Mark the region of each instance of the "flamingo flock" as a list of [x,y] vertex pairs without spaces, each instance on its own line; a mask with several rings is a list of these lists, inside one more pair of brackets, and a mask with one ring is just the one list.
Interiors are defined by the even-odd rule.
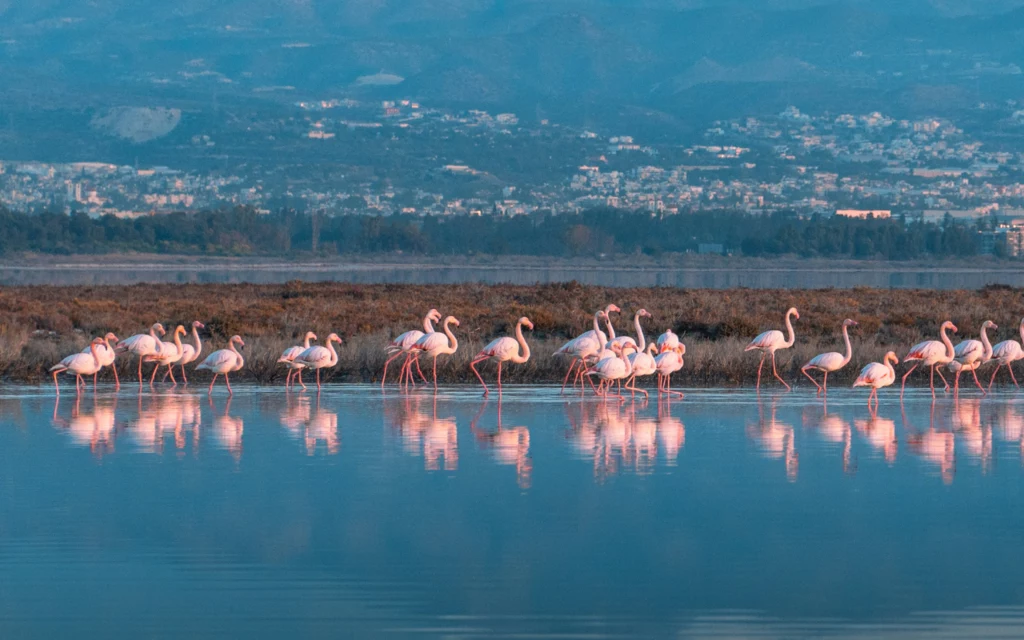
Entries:
[[[593,312],[592,328],[562,345],[552,356],[570,360],[561,388],[585,395],[589,389],[602,398],[648,397],[651,393],[637,384],[640,379],[657,375],[657,396],[683,397],[684,393],[671,389],[671,376],[683,369],[686,346],[670,328],[649,341],[642,321],[654,318],[645,308],[635,309],[632,319],[635,336],[616,335],[612,316],[622,312],[620,307],[611,303]],[[77,393],[84,391],[86,376],[93,376],[94,387],[99,373],[106,366],[113,370],[116,388],[121,387],[116,365],[117,356],[137,359],[136,371],[140,387],[145,383],[144,364],[153,364],[148,381],[152,387],[160,370],[177,386],[176,366],[183,384],[188,384],[185,365],[199,361],[204,347],[199,332],[206,325],[194,320],[190,337],[184,325],[177,325],[166,341],[167,330],[157,322],[147,331],[122,340],[112,333],[93,339],[83,351],[71,354],[49,369],[59,395],[58,374],[74,375]],[[901,398],[908,378],[917,368],[928,368],[931,395],[936,396],[935,377],[937,373],[947,393],[951,388],[943,369],[954,374],[952,392],[959,395],[961,375],[968,372],[983,396],[988,394],[1001,368],[1006,368],[1014,385],[1020,388],[1011,365],[1024,357],[1024,319],[1017,328],[1022,341],[1011,339],[992,345],[988,333],[999,329],[991,320],[982,323],[978,339],[966,339],[954,345],[950,336],[959,330],[948,319],[939,326],[938,340],[927,340],[913,346],[902,361],[910,366],[901,377]],[[461,325],[454,315],[442,316],[436,308],[423,315],[422,328],[401,333],[384,347],[386,358],[380,384],[386,385],[388,366],[401,357],[397,384],[407,387],[422,382],[438,387],[438,360],[455,356],[460,344],[453,330]],[[495,338],[471,358],[468,366],[488,397],[491,389],[478,367],[490,362],[495,365],[494,385],[500,395],[504,387],[503,372],[508,366],[528,364],[532,351],[523,332],[535,329],[530,317],[522,316],[515,324],[513,335]],[[322,345],[313,344],[318,336],[311,330],[305,334],[302,344],[286,348],[276,362],[286,368],[285,387],[291,389],[297,380],[304,390],[303,371],[314,374],[318,391],[323,383],[321,371],[336,368],[340,358],[335,346],[343,343],[337,333],[331,333]],[[800,320],[800,312],[793,306],[783,314],[784,330],[765,330],[748,343],[744,350],[760,352],[755,388],[760,391],[764,367],[770,359],[772,377],[788,390],[792,388],[779,372],[776,354],[797,344],[794,322]],[[843,370],[854,358],[850,332],[859,322],[846,318],[839,327],[844,351],[828,351],[812,357],[799,370],[815,386],[817,396],[827,396],[829,375]],[[194,369],[213,373],[208,392],[212,393],[216,380],[222,375],[229,395],[233,393],[229,376],[244,368],[243,339],[235,334],[225,347],[208,355]],[[869,387],[868,408],[877,411],[879,390],[895,383],[900,360],[895,351],[888,351],[882,361],[863,366],[852,387]],[[982,384],[977,371],[991,361],[996,364],[986,387]],[[430,365],[433,380],[429,382],[419,363],[425,357]]]

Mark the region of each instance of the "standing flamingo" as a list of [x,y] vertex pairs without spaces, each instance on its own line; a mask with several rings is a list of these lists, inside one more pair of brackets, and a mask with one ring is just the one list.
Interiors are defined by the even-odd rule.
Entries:
[[236,343],[241,347],[246,346],[240,336],[234,334],[229,341],[228,348],[219,350],[212,353],[195,369],[204,369],[212,371],[214,375],[207,394],[211,394],[215,381],[220,374],[224,375],[229,395],[233,395],[229,379],[229,373],[239,371],[244,365],[244,358],[235,347]]
[[333,346],[333,343],[341,344],[342,340],[336,333],[331,333],[326,340],[326,346],[313,346],[307,349],[297,356],[294,361],[297,364],[301,364],[310,369],[316,371],[316,379],[318,391],[321,389],[320,369],[328,367],[333,367],[337,365],[338,361],[338,355]]
[[[598,377],[601,381],[598,387],[598,393],[607,396],[609,390],[614,382],[629,378],[632,373],[632,363],[628,357],[635,350],[632,344],[613,343],[610,349],[616,356],[602,359],[589,370],[586,374]],[[619,392],[617,396],[622,401],[626,400]],[[640,390],[642,392],[646,395],[646,391]]]
[[276,362],[285,364],[289,370],[286,379],[286,389],[294,384],[294,378],[297,377],[300,384],[305,391],[306,387],[301,378],[301,370],[306,367],[304,364],[295,362],[296,358],[302,353],[310,348],[310,342],[317,340],[317,336],[312,331],[308,331],[304,337],[303,345],[290,347],[285,350]]
[[142,369],[143,359],[147,356],[158,354],[162,344],[157,334],[161,337],[167,333],[161,323],[156,323],[151,328],[148,334],[138,334],[130,337],[118,343],[115,349],[116,353],[129,353],[135,356],[139,359],[138,370],[139,383],[141,388],[143,382]]
[[[606,335],[600,330],[599,321],[607,312],[599,309],[594,315],[593,325],[594,329],[586,332],[563,345],[553,356],[567,355],[572,357],[572,361],[563,382],[562,393],[570,376],[576,368],[577,373],[574,379],[574,387],[583,375],[586,369],[586,361],[600,352],[607,341]],[[610,308],[615,306],[609,304]]]
[[[531,330],[535,327],[528,317],[523,316],[518,320],[515,331],[516,336],[515,340],[506,336],[495,339],[481,350],[471,362],[470,366],[476,376],[484,387],[484,396],[489,395],[489,389],[475,366],[477,363],[487,360],[497,362],[497,383],[499,394],[502,390],[501,375],[502,363],[508,361],[518,364],[526,363],[530,357],[530,349],[522,334],[523,325]],[[520,356],[520,346],[523,350]]]
[[[632,372],[625,386],[633,392],[642,390],[635,388],[635,381],[638,376],[645,377],[653,374],[657,372],[657,365],[655,356],[658,352],[657,348],[654,343],[648,343],[644,352],[633,353],[628,356],[632,366]],[[644,391],[645,400],[649,395]]]
[[450,325],[460,326],[460,322],[454,316],[447,316],[443,323],[443,333],[426,334],[414,344],[413,349],[424,353],[432,359],[433,380],[435,391],[437,388],[437,358],[442,355],[453,355],[458,347],[458,341],[450,329]]
[[144,357],[144,360],[148,362],[155,362],[156,364],[151,377],[150,385],[152,386],[160,366],[167,366],[172,382],[176,385],[177,383],[173,375],[173,367],[180,359],[183,353],[183,346],[180,338],[186,334],[184,326],[178,324],[173,333],[173,343],[162,342],[158,353]]
[[57,394],[60,393],[57,378],[58,373],[66,372],[76,374],[76,390],[79,394],[85,385],[82,375],[95,375],[102,367],[98,352],[99,346],[104,343],[104,339],[97,337],[90,344],[89,353],[75,353],[65,358],[59,363],[48,370],[53,373],[53,378]]
[[894,365],[898,364],[899,360],[894,352],[890,351],[885,354],[882,363],[874,362],[864,366],[852,387],[865,386],[872,387],[868,400],[868,408],[872,407],[872,397],[875,402],[873,411],[877,411],[878,401],[878,389],[888,386],[894,383],[896,376]]
[[[194,346],[187,343],[182,343],[182,354],[178,362],[183,380],[184,384],[188,384],[185,368],[185,365],[194,362],[200,356],[202,349],[202,344],[198,332],[199,329],[205,329],[205,325],[198,321],[193,321],[192,326],[192,335],[194,342]],[[165,376],[165,379],[170,373],[170,368]]]
[[959,377],[964,370],[971,372],[978,387],[984,395],[988,393],[980,383],[977,376],[976,371],[981,365],[987,362],[992,358],[993,348],[987,335],[987,329],[999,329],[992,321],[987,320],[982,323],[980,341],[971,339],[960,342],[954,349],[954,360],[947,365],[951,371],[955,372],[954,395],[959,393]]
[[[397,336],[385,349],[385,354],[394,354],[385,363],[381,386],[384,387],[388,365],[396,358],[404,354],[406,358],[402,366],[399,381],[400,385],[412,355],[412,346],[425,334],[434,333],[433,322],[440,322],[442,316],[437,309],[430,309],[424,318],[423,323],[424,331],[414,330],[408,331]],[[421,377],[425,380],[425,376],[420,372]]]
[[[845,355],[837,352],[826,352],[815,357],[801,367],[801,372],[814,383],[818,390],[818,394],[827,395],[827,374],[840,370],[848,364],[852,357],[852,349],[848,331],[848,327],[859,325],[856,321],[847,318],[842,325],[842,332],[845,345]],[[823,372],[823,381],[820,386],[807,370],[815,370]]]
[[670,329],[659,336],[657,340],[657,349],[659,353],[669,350],[674,350],[680,345],[680,341],[677,335]]
[[[989,389],[990,390],[997,373],[1001,367],[1006,366],[1016,387],[1021,387],[1017,382],[1012,369],[1012,363],[1018,360],[1024,359],[1024,349],[1018,341],[1014,340],[1006,340],[995,345],[992,350],[991,358],[997,362],[997,366],[990,380]],[[1022,319],[1019,326],[1019,334],[1024,341],[1024,319]]]
[[759,392],[762,368],[767,355],[771,354],[773,375],[778,380],[790,391],[790,386],[777,374],[775,351],[792,347],[795,341],[795,337],[791,319],[800,320],[798,310],[794,307],[787,310],[785,317],[785,323],[788,334],[788,340],[781,331],[775,330],[766,331],[754,338],[744,351],[760,350],[762,354],[758,370],[757,388]]
[[[948,329],[957,333],[957,328],[952,322],[947,320],[940,326],[940,335],[941,341],[930,340],[919,343],[912,348],[903,362],[916,362],[902,377],[901,392],[901,400],[904,394],[906,379],[919,365],[925,366],[931,369],[930,385],[933,398],[935,397],[934,382],[934,377],[937,365],[948,365],[955,358],[955,349],[946,333]],[[948,392],[949,386],[940,369],[939,376]]]
[[[111,341],[116,345],[118,338],[114,333],[108,332],[103,339],[103,343],[96,350],[100,360],[101,368],[107,366],[111,366],[115,379],[115,388],[119,390],[120,386],[117,370],[115,363],[116,355],[114,348],[111,345]],[[91,354],[92,345],[90,344],[81,351],[82,354]],[[98,372],[94,374],[94,388],[97,381]]]
[[684,357],[686,350],[685,344],[679,343],[678,348],[662,350],[655,359],[656,371],[658,375],[658,386],[659,396],[664,393],[670,397],[674,394],[681,398],[684,397],[684,393],[677,391],[672,391],[670,385],[671,375],[680,370],[684,364]]

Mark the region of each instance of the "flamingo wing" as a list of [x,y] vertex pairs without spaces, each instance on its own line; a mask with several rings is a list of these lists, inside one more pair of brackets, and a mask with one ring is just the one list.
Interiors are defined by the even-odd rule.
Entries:
[[518,354],[519,350],[518,342],[514,339],[506,336],[494,340],[482,349],[476,358],[485,357],[489,357],[496,360],[507,360]]
[[946,347],[941,341],[928,340],[913,346],[904,361],[924,360],[941,355],[946,353]]
[[837,352],[828,352],[819,355],[811,359],[804,367],[813,367],[823,371],[832,372],[837,371],[843,367],[844,355]]
[[436,333],[426,334],[417,341],[414,346],[415,349],[430,352],[445,348],[449,346],[449,341],[447,335],[442,332],[434,332]]
[[770,330],[760,334],[752,340],[746,348],[745,351],[756,350],[762,350],[775,349],[785,343],[785,338],[782,332],[777,330]]
[[993,347],[992,358],[998,360],[1005,362],[1011,362],[1020,359],[1024,353],[1019,343],[1014,340],[1009,340],[998,343]]
[[654,357],[647,353],[630,354],[629,359],[632,364],[632,373],[637,376],[645,376],[653,374],[656,370],[656,365]]
[[196,359],[198,355],[195,350],[194,346],[190,344],[182,344],[182,353],[180,358],[178,362],[184,364],[189,363]]
[[278,362],[293,362],[305,349],[305,347],[299,346],[293,346],[284,350],[281,356],[278,360]]
[[670,330],[668,330],[660,336],[657,341],[657,346],[659,351],[662,351],[666,349],[676,349],[679,345],[679,339],[677,335]]
[[386,350],[390,352],[401,351],[407,351],[413,347],[419,339],[425,335],[424,332],[417,330],[412,330],[399,335],[389,344]]
[[207,369],[219,373],[229,372],[232,371],[237,362],[237,354],[233,351],[229,349],[221,349],[210,354],[196,369]]
[[631,337],[627,336],[618,336],[607,344],[610,349],[612,345],[619,345],[624,348],[627,346],[633,347],[634,349],[637,348],[637,344],[635,340]]
[[596,375],[603,379],[617,379],[625,376],[626,366],[624,362],[618,357],[613,357],[600,360],[588,373],[588,375]]
[[956,345],[954,349],[954,358],[964,364],[974,363],[973,362],[982,358],[984,354],[984,346],[980,341],[971,339],[972,340],[965,340]]
[[313,346],[303,351],[294,361],[297,364],[302,364],[312,369],[317,369],[326,366],[330,363],[331,357],[330,350],[322,346]]
[[889,368],[880,363],[868,363],[861,371],[853,386],[873,386],[891,383],[891,380],[886,381],[890,376],[891,372]]

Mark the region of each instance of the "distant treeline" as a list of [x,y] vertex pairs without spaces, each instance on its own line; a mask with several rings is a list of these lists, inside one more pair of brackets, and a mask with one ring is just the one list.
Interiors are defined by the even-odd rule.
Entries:
[[431,255],[472,254],[554,256],[583,256],[644,253],[651,256],[698,251],[700,245],[721,245],[725,252],[749,256],[794,255],[810,257],[909,259],[933,256],[969,256],[979,254],[985,222],[964,225],[948,218],[940,225],[896,218],[860,220],[821,216],[801,217],[791,214],[754,215],[740,212],[699,212],[665,216],[600,208],[575,215],[538,215],[511,217],[328,216],[286,211],[264,214],[245,208],[229,210],[164,214],[131,219],[55,213],[21,214],[0,209],[0,256],[26,252],[65,254],[129,251],[174,254],[246,255],[361,254],[396,252]]

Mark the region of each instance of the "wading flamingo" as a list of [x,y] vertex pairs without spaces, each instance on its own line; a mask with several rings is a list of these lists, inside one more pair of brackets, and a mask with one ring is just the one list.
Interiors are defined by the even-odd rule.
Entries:
[[674,350],[680,345],[680,341],[677,335],[670,329],[659,336],[657,340],[657,349],[659,353],[669,350]]
[[[110,366],[114,374],[115,380],[115,388],[119,389],[120,385],[117,370],[115,363],[116,358],[115,347],[110,346],[112,341],[116,346],[118,338],[114,333],[108,332],[103,339],[103,344],[97,348],[97,355],[100,359],[101,367]],[[92,345],[91,344],[81,351],[82,354],[91,354]],[[94,388],[97,381],[98,372],[94,374]]]
[[199,329],[205,329],[205,325],[198,321],[193,321],[192,326],[192,336],[195,344],[182,343],[182,355],[178,362],[182,378],[184,383],[188,385],[188,382],[185,370],[185,365],[196,361],[200,355],[202,350],[202,344],[198,332]]
[[[827,394],[827,374],[838,371],[847,365],[852,357],[852,348],[848,332],[848,327],[859,325],[856,321],[847,318],[842,325],[842,332],[845,345],[845,355],[837,352],[829,352],[818,355],[801,367],[801,372],[814,383],[818,390],[818,394]],[[823,381],[821,385],[808,373],[809,369],[824,372]]]
[[630,344],[637,353],[644,352],[646,345],[646,341],[643,332],[640,320],[643,317],[652,317],[651,314],[644,309],[640,309],[635,313],[634,320],[634,326],[637,333],[637,338],[635,341],[632,337],[626,336],[619,336],[612,339],[609,343],[609,347],[613,344],[619,344],[624,347]]
[[425,335],[417,341],[413,347],[416,351],[424,353],[432,359],[433,379],[434,388],[437,389],[437,358],[442,355],[453,355],[458,347],[458,341],[450,329],[450,325],[460,326],[460,322],[454,316],[447,316],[443,323],[443,331]]
[[[627,356],[635,351],[632,344],[613,343],[609,349],[615,353],[614,357],[605,358],[596,363],[587,373],[587,375],[599,377],[600,381],[598,388],[599,395],[607,396],[610,389],[616,381],[621,381],[629,377],[632,373],[632,364]],[[620,393],[616,396],[622,401],[626,400]]]
[[[528,317],[523,316],[518,320],[515,331],[516,339],[506,336],[495,339],[481,350],[470,363],[470,367],[484,387],[484,396],[489,395],[489,389],[477,369],[475,365],[486,360],[497,362],[497,383],[499,394],[502,390],[501,375],[502,363],[507,361],[518,364],[526,363],[530,357],[530,349],[522,334],[523,325],[531,330],[535,327]],[[523,351],[520,356],[520,347]]]
[[88,354],[79,352],[65,358],[59,363],[48,370],[53,373],[53,378],[57,395],[60,393],[57,378],[58,373],[65,372],[76,375],[76,390],[79,394],[85,385],[82,375],[95,375],[102,367],[98,354],[98,347],[104,343],[104,339],[97,337],[90,344]]
[[229,379],[229,373],[239,371],[244,365],[244,359],[235,347],[236,343],[242,347],[246,346],[240,336],[234,334],[229,341],[228,348],[219,350],[210,354],[196,369],[205,369],[213,372],[214,376],[207,394],[211,394],[215,381],[220,374],[224,375],[229,395],[233,395]]
[[686,348],[683,343],[679,343],[678,348],[662,350],[655,359],[656,371],[658,375],[658,386],[659,396],[664,393],[670,397],[674,394],[681,398],[684,397],[684,393],[677,391],[671,391],[670,384],[671,375],[679,370],[683,367]]
[[576,370],[576,375],[574,379],[574,387],[586,371],[586,361],[599,353],[607,341],[605,334],[600,330],[599,321],[602,317],[606,317],[606,311],[600,310],[594,313],[593,325],[594,329],[586,332],[563,345],[553,356],[572,356],[572,361],[563,382],[562,389],[563,394],[570,375]]
[[138,375],[140,387],[143,385],[142,366],[142,362],[145,357],[159,353],[162,343],[157,335],[162,336],[166,334],[164,327],[160,323],[156,323],[150,329],[149,334],[138,334],[130,337],[118,343],[114,350],[118,353],[129,353],[135,356],[139,359],[138,370]]
[[655,358],[655,354],[657,354],[657,347],[652,343],[648,343],[644,352],[630,354],[628,357],[631,363],[632,368],[632,372],[625,385],[627,389],[634,393],[637,391],[644,393],[645,400],[648,396],[647,392],[635,387],[635,381],[637,377],[645,377],[653,374],[657,372],[657,364]]
[[[381,386],[384,387],[388,365],[396,358],[404,354],[406,358],[402,366],[399,381],[401,385],[406,370],[406,366],[410,364],[410,360],[412,356],[412,346],[426,334],[434,333],[433,323],[441,321],[441,315],[439,311],[431,308],[424,318],[423,323],[424,331],[414,330],[408,331],[397,336],[385,349],[385,354],[393,354],[385,363]],[[420,372],[421,377],[426,381],[425,376]]]
[[285,364],[289,370],[286,379],[286,389],[294,384],[294,379],[297,378],[304,391],[306,387],[301,378],[301,370],[306,367],[304,364],[295,362],[296,358],[302,353],[310,348],[310,342],[317,340],[317,336],[311,331],[308,331],[304,337],[303,345],[290,347],[285,350],[276,362]]
[[788,334],[788,340],[781,331],[775,330],[766,331],[755,337],[745,349],[745,351],[757,350],[762,352],[761,360],[758,368],[757,387],[759,391],[762,368],[766,357],[771,354],[773,376],[778,380],[790,391],[790,386],[777,374],[775,351],[792,347],[795,341],[795,337],[791,319],[800,320],[798,310],[794,307],[787,310],[785,317],[785,324]]
[[[935,397],[934,378],[936,366],[949,364],[955,358],[955,349],[946,333],[948,329],[956,333],[957,329],[953,323],[947,320],[940,326],[940,335],[941,341],[929,340],[915,345],[904,359],[904,362],[916,362],[902,377],[901,390],[901,400],[903,396],[907,377],[920,365],[931,368],[930,386],[933,397]],[[939,369],[939,376],[948,392],[949,385]]]
[[[896,378],[894,366],[900,362],[895,353],[891,351],[885,354],[882,363],[874,362],[864,366],[852,387],[868,386],[872,388],[868,398],[868,408],[874,412],[878,410],[878,389],[892,385]],[[872,397],[874,401],[874,409],[872,409]]]
[[962,341],[954,348],[954,359],[947,367],[955,373],[954,394],[959,394],[959,377],[963,371],[970,371],[979,389],[986,395],[987,391],[980,383],[976,373],[977,369],[992,358],[993,348],[987,335],[987,329],[999,329],[992,321],[987,320],[982,323],[980,341],[971,339]]
[[341,344],[343,340],[335,333],[331,333],[326,340],[326,346],[313,346],[305,350],[296,357],[294,361],[297,364],[301,364],[310,369],[316,371],[316,379],[318,391],[321,389],[320,369],[330,367],[336,366],[338,362],[338,355],[333,346],[333,343]]
[[[1006,340],[995,345],[992,350],[991,358],[998,363],[990,381],[989,388],[990,389],[1000,368],[1006,366],[1016,387],[1020,386],[1016,380],[1015,376],[1012,369],[1012,363],[1019,360],[1024,359],[1024,350],[1019,342],[1015,340]],[[1024,341],[1024,319],[1022,319],[1019,326],[1019,334]]]
[[167,366],[172,383],[177,384],[173,374],[173,366],[178,363],[183,353],[183,346],[180,338],[186,334],[184,326],[178,324],[173,333],[173,342],[162,342],[158,353],[145,357],[144,360],[148,362],[155,362],[156,365],[151,376],[150,386],[152,386],[160,366]]

